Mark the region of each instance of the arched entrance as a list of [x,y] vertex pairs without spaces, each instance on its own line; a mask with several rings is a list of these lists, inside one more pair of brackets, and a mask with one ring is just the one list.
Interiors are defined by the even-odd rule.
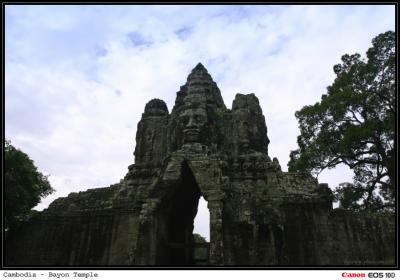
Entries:
[[166,260],[167,265],[196,265],[195,250],[199,250],[199,247],[204,247],[208,251],[208,243],[202,244],[196,244],[193,239],[194,219],[196,216],[201,192],[193,174],[187,162],[183,162],[181,172],[181,179],[170,201],[171,205],[167,218],[166,229],[167,229]]

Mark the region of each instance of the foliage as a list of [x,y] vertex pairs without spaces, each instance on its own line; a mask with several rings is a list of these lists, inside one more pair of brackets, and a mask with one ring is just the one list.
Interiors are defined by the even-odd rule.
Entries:
[[39,172],[31,159],[25,153],[11,145],[10,141],[6,140],[5,142],[4,159],[4,204],[5,224],[7,228],[13,226],[16,222],[25,218],[31,214],[31,209],[39,203],[41,199],[54,191],[51,186],[48,180],[48,177]]
[[196,243],[207,243],[207,241],[204,237],[199,234],[195,233],[193,233],[193,242]]
[[359,54],[350,55],[346,54],[342,56],[342,63],[334,66],[336,78],[333,84],[327,88],[327,94],[322,95],[321,101],[313,105],[304,107],[295,114],[298,120],[301,133],[297,140],[299,148],[290,154],[289,171],[301,170],[318,174],[327,168],[333,168],[339,164],[345,164],[354,171],[354,184],[339,187],[336,194],[342,205],[353,210],[357,208],[369,210],[388,209],[393,209],[395,193],[395,149],[394,145],[395,121],[395,32],[389,31],[379,35],[372,40],[372,46],[367,52],[367,60],[361,58]]
[[347,183],[338,184],[340,185],[336,189],[334,195],[334,201],[339,202],[339,207],[345,209],[355,211],[355,212],[360,211],[370,211],[377,212],[382,211],[382,202],[378,195],[371,196],[369,203],[361,203],[369,195],[362,186],[362,185],[345,182]]

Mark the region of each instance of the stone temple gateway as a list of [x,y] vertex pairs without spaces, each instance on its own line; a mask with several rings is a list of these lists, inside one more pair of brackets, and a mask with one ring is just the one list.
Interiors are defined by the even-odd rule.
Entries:
[[226,108],[219,89],[203,65],[199,63],[188,76],[186,84],[178,91],[174,107],[170,114],[163,100],[154,99],[147,103],[137,129],[135,154],[135,162],[120,183],[104,188],[92,189],[55,200],[47,209],[23,223],[13,232],[7,234],[5,257],[5,264],[25,266],[38,265],[85,266],[106,265],[139,266],[194,266],[192,232],[200,195],[206,199],[210,213],[210,239],[206,265],[229,266],[240,265],[263,266],[353,266],[394,266],[396,245],[394,216],[386,214],[360,214],[332,208],[332,193],[326,184],[318,184],[317,180],[308,174],[283,172],[276,157],[271,160],[268,154],[269,141],[264,117],[257,98],[254,94],[237,94],[230,109]]

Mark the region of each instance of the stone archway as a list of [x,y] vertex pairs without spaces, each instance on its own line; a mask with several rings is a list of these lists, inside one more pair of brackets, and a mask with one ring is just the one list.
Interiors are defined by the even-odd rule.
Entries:
[[[223,265],[223,239],[222,226],[223,192],[219,188],[217,167],[213,161],[193,157],[189,159],[178,156],[170,158],[164,172],[164,176],[152,187],[151,198],[147,199],[141,210],[139,237],[134,250],[135,256],[134,264],[146,265],[190,266],[196,265],[192,258],[193,254],[192,237],[194,226],[194,219],[196,215],[200,197],[203,196],[206,201],[210,216],[210,241],[207,245],[208,259],[206,264]],[[204,168],[206,164],[208,168]]]
[[182,162],[181,179],[172,196],[171,205],[166,221],[167,243],[165,247],[166,264],[171,265],[194,265],[193,254],[193,239],[192,237],[194,225],[194,219],[197,213],[198,205],[201,192],[193,174],[188,165],[187,162]]

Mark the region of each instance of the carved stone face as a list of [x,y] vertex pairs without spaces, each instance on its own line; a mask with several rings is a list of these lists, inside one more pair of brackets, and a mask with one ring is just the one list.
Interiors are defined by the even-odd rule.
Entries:
[[190,95],[204,94],[207,90],[210,90],[210,87],[211,85],[209,80],[204,78],[201,73],[193,73],[190,80],[188,81],[187,88],[188,93],[190,93]]
[[183,110],[179,117],[183,128],[184,139],[184,143],[198,142],[200,141],[199,137],[207,121],[207,113],[205,109],[200,107],[196,108],[192,108],[188,107]]
[[241,149],[247,150],[249,146],[249,144],[250,132],[248,123],[244,121],[241,121],[239,124],[238,130],[239,134],[239,144]]
[[194,79],[190,81],[187,86],[188,90],[191,94],[197,94],[202,93],[203,89],[202,85],[202,81],[199,79]]
[[184,100],[184,107],[183,111],[179,115],[179,121],[180,121],[183,134],[183,139],[184,143],[200,142],[200,136],[204,131],[208,119],[207,116],[207,112],[205,108],[205,101],[203,96],[194,94],[192,95],[188,95]]

